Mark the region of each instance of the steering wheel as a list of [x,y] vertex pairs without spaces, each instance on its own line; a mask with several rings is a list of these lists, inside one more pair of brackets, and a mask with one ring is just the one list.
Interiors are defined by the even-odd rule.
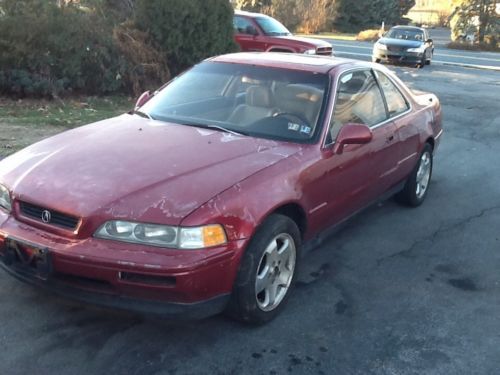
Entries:
[[309,127],[309,122],[303,117],[297,114],[286,112],[279,112],[275,114],[271,117],[277,118],[275,117],[284,117],[293,121],[294,120],[299,120],[299,123],[302,125],[308,125]]

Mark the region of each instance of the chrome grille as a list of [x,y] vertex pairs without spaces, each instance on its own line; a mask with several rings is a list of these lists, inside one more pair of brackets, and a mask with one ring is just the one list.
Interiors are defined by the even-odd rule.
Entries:
[[407,49],[403,47],[399,47],[387,46],[388,51],[393,52],[399,53],[407,51],[405,50]]
[[[22,215],[48,225],[51,225],[66,229],[75,230],[77,227],[79,222],[79,218],[72,216],[53,210],[26,202],[20,202],[20,210]],[[45,214],[45,219],[47,219],[46,211],[49,213],[48,220],[44,220],[44,212]]]

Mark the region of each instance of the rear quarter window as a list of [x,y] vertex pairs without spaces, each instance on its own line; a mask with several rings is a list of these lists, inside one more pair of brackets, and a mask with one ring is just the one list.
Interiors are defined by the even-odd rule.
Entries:
[[378,80],[385,97],[387,104],[390,118],[405,112],[410,108],[408,103],[406,99],[397,87],[385,74],[375,70],[375,74]]

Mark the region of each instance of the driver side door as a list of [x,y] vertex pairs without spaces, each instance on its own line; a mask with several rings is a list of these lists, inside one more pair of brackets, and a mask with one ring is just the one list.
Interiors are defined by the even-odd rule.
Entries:
[[[392,179],[391,175],[397,170],[397,140],[395,124],[389,120],[385,104],[378,84],[370,68],[345,72],[341,75],[336,86],[335,103],[329,128],[327,140],[323,150],[323,159],[318,162],[316,166],[319,170],[314,174],[319,176],[312,204],[313,209],[319,208],[311,213],[311,219],[316,226],[326,228],[339,222],[363,208],[373,201],[388,188]],[[346,145],[341,154],[334,154],[332,150],[340,130],[344,125],[353,123],[365,125],[371,129],[373,139],[368,144],[354,144]]]

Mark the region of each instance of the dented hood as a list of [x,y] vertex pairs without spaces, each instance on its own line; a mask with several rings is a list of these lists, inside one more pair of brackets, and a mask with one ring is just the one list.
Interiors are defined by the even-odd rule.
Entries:
[[251,175],[300,150],[300,145],[228,134],[222,132],[144,119],[137,116],[125,115],[69,131],[35,144],[0,162],[0,181],[12,190],[15,198],[84,218],[94,216],[102,219],[119,218],[176,225],[186,216],[211,198]]

